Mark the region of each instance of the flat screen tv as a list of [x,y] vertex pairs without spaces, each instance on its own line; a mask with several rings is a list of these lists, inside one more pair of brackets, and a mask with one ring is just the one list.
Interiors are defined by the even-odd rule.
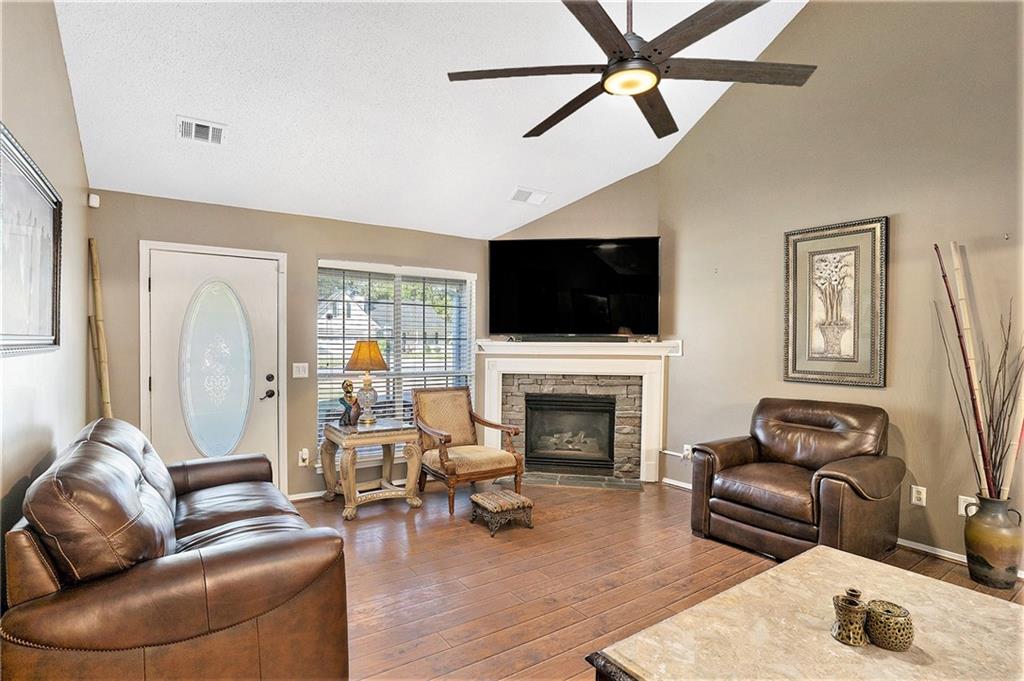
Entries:
[[657,335],[659,331],[659,237],[610,239],[499,240],[489,242],[489,330],[491,334],[520,336],[575,335],[593,336],[612,335]]

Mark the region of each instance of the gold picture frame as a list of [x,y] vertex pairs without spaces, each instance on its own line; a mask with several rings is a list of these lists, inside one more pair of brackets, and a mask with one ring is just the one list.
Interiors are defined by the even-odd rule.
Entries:
[[886,287],[888,218],[884,216],[786,232],[784,262],[785,296],[784,381],[884,388],[886,382]]

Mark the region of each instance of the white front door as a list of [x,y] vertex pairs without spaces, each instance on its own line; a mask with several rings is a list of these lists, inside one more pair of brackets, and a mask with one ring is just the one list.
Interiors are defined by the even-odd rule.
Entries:
[[280,429],[283,417],[279,386],[283,383],[279,363],[279,292],[282,265],[275,257],[261,258],[143,247],[142,257],[148,260],[148,318],[143,320],[143,330],[148,326],[148,357],[142,356],[143,372],[148,368],[148,402],[143,398],[143,424],[149,423],[148,434],[153,446],[166,462],[249,453],[264,453],[274,466],[274,480],[278,483]]

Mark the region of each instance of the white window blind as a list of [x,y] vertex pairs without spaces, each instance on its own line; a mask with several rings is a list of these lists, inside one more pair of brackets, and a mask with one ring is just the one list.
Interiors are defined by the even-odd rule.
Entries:
[[[324,424],[338,420],[342,410],[338,400],[343,394],[342,382],[346,379],[352,380],[356,391],[361,387],[361,374],[344,371],[357,340],[375,339],[390,370],[371,373],[378,398],[374,411],[378,418],[393,418],[412,421],[411,390],[420,387],[472,386],[474,369],[473,352],[473,283],[463,279],[437,278],[390,273],[320,267],[317,324],[318,442],[322,441]],[[367,448],[360,456],[373,456],[380,453]]]

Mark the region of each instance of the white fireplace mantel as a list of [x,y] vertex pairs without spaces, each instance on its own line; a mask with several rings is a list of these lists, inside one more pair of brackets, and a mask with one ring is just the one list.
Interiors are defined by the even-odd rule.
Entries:
[[661,357],[682,355],[682,340],[672,340],[649,342],[572,342],[568,341],[540,342],[522,341],[522,342],[483,339],[475,341],[479,353],[489,355],[537,355],[578,356],[602,356]]
[[[664,439],[664,408],[666,357],[681,354],[681,341],[670,341],[651,343],[582,343],[562,342],[546,343],[486,341],[477,341],[479,353],[484,356],[484,417],[498,423],[502,418],[502,375],[508,374],[617,375],[640,376],[642,380],[641,397],[641,480],[645,482],[659,481],[659,455]],[[500,448],[500,433],[492,429],[485,429],[485,445]]]

